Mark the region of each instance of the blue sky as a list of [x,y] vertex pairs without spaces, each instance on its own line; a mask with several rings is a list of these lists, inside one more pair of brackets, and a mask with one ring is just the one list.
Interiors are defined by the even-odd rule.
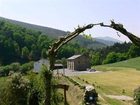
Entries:
[[[26,22],[41,25],[55,28],[67,31],[73,31],[76,26],[81,25],[92,23],[104,22],[109,25],[110,20],[113,19],[117,22],[122,23],[126,29],[138,36],[140,37],[140,8],[140,0],[0,0],[0,16],[12,19]],[[120,37],[117,36],[116,31],[107,28],[97,27],[96,27],[92,29],[85,32],[87,33],[91,33],[93,37],[97,37],[110,36],[119,39],[123,41],[125,40],[129,40],[123,35]]]

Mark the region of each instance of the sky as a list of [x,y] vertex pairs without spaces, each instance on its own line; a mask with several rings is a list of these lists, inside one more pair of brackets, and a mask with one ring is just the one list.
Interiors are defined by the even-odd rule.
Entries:
[[[96,23],[103,22],[107,24],[110,24],[110,20],[114,20],[115,22],[123,24],[126,29],[130,32],[140,37],[140,0],[0,0],[0,16],[3,17],[16,20],[34,24],[50,27],[66,31],[72,31],[79,25],[81,26],[92,23]],[[128,38],[121,34],[120,33],[120,38],[117,34],[116,31],[108,28],[104,28],[99,26],[97,26],[87,31],[84,33],[91,34],[93,38],[96,37],[100,37],[109,36],[118,39],[122,41],[129,41]]]

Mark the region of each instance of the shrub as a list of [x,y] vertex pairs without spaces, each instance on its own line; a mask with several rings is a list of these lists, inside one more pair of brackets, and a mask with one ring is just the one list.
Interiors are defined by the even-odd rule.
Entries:
[[19,70],[20,68],[20,63],[17,62],[15,63],[10,64],[11,70],[9,71],[14,71],[15,72]]
[[19,64],[21,63],[13,63],[9,65],[0,67],[0,76],[8,76],[10,72],[11,71],[16,72],[20,72],[24,74],[28,72],[29,70],[33,69],[33,62],[28,62],[30,63],[26,63],[22,65]]
[[27,100],[28,92],[30,87],[30,83],[28,79],[24,78],[20,73],[14,73],[14,74],[10,76],[7,82],[8,82],[6,87],[3,89],[2,96],[0,102],[1,100],[0,104],[5,105],[27,105]]
[[140,87],[138,87],[138,88],[134,90],[134,100],[136,105],[140,105]]
[[26,63],[20,66],[20,72],[24,74],[25,74],[32,69],[33,69],[33,62],[28,62],[30,63]]

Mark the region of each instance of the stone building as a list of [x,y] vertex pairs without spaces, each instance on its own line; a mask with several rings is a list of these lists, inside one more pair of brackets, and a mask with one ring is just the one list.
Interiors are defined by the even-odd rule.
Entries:
[[90,66],[90,61],[88,56],[84,55],[75,55],[67,59],[67,69],[72,70],[80,71],[87,70],[87,68],[90,68],[91,64]]

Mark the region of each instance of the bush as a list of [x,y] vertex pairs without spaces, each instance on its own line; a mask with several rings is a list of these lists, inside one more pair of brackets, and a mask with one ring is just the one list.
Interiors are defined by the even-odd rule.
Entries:
[[19,64],[21,63],[13,63],[9,65],[0,67],[0,76],[8,76],[10,72],[11,71],[16,72],[20,72],[24,74],[28,72],[29,70],[33,69],[33,62],[28,62],[30,63],[26,63],[22,65]]
[[57,91],[57,88],[53,87],[53,86],[57,84],[57,80],[56,82],[55,78],[53,78],[52,71],[48,70],[46,66],[44,66],[46,65],[42,66],[41,72],[39,73],[38,78],[38,84],[37,82],[38,87],[37,85],[39,92],[40,96],[39,97],[40,99],[39,100],[41,104],[42,105],[46,105],[46,103],[48,103],[49,98],[51,102],[50,104],[53,105],[59,105],[64,101],[63,96],[62,94]]
[[104,59],[103,64],[113,63],[125,60],[127,59],[127,57],[125,53],[120,53],[110,52],[107,56],[105,60]]
[[19,70],[20,68],[20,63],[17,62],[15,63],[10,64],[11,70],[9,71],[14,71],[15,72]]
[[134,100],[136,105],[140,105],[140,87],[138,87],[138,88],[134,90]]
[[25,74],[32,69],[33,69],[33,62],[28,62],[30,63],[26,63],[20,66],[20,72],[24,74]]
[[1,99],[0,102],[1,105],[27,105],[27,101],[28,93],[30,87],[30,83],[28,79],[24,78],[20,73],[14,73],[14,74],[10,76],[7,82],[8,82],[6,86],[3,90],[2,94],[0,95],[4,96],[0,98]]
[[8,76],[9,73],[12,69],[13,68],[9,65],[5,66],[0,67],[0,76]]

